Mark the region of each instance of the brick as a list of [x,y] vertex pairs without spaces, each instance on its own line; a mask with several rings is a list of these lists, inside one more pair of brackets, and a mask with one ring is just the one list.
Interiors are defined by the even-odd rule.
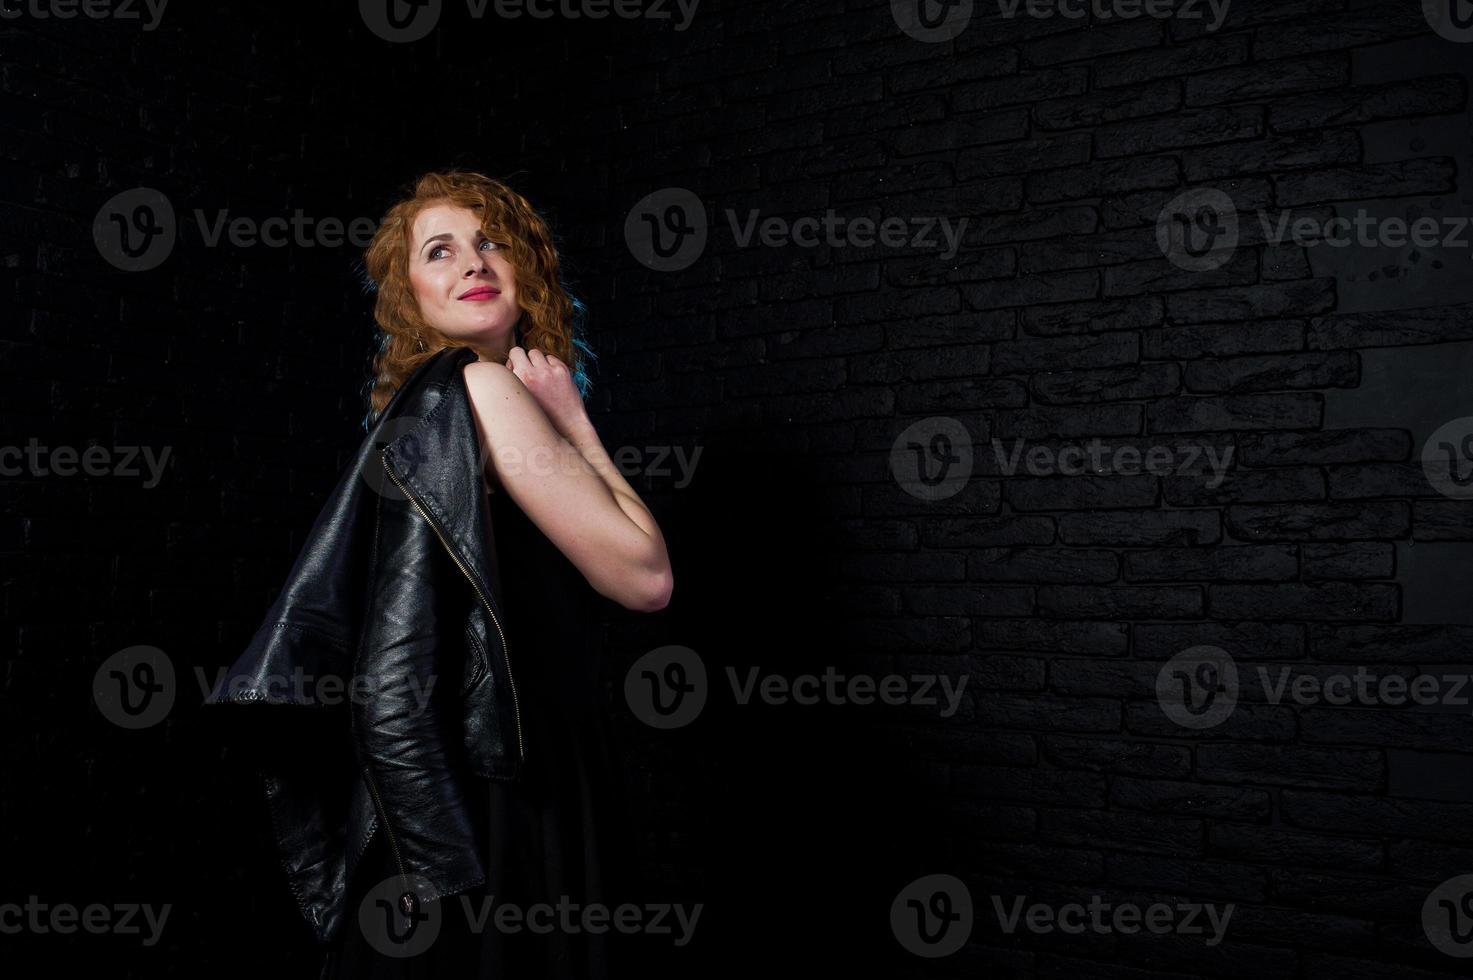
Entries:
[[1249,585],[1213,585],[1208,588],[1212,616],[1231,619],[1240,618],[1358,621],[1395,621],[1400,609],[1398,586],[1337,582],[1301,585],[1279,584],[1269,586]]
[[1391,543],[1360,542],[1305,544],[1300,546],[1301,564],[1306,581],[1343,579],[1388,578],[1394,574],[1395,548]]
[[1171,511],[1139,514],[1065,514],[1060,517],[1058,528],[1060,540],[1068,545],[1147,546],[1212,544],[1220,539],[1219,519],[1216,513],[1197,511]]
[[1127,553],[1125,557],[1124,579],[1133,582],[1198,580],[1249,581],[1288,581],[1299,575],[1299,562],[1293,547],[1282,545],[1208,548],[1163,548]]
[[1217,397],[1180,397],[1153,402],[1148,408],[1148,424],[1152,432],[1178,432],[1313,428],[1321,423],[1323,412],[1323,396],[1318,394],[1297,393],[1265,395],[1228,395]]
[[1290,354],[1275,356],[1241,357],[1194,361],[1186,366],[1185,381],[1188,391],[1208,393],[1234,393],[1303,388],[1356,387],[1360,382],[1359,357],[1352,352],[1338,352],[1333,354]]
[[1227,652],[1236,660],[1291,660],[1303,657],[1306,648],[1303,625],[1250,622],[1186,624],[1166,623],[1142,623],[1134,626],[1134,655],[1141,658],[1165,661],[1189,648],[1200,645],[1216,646]]
[[1048,585],[1040,588],[1037,596],[1040,614],[1067,617],[1136,618],[1202,618],[1204,602],[1201,590],[1194,587],[1153,587],[1119,586],[1107,587]]
[[1473,339],[1473,303],[1440,307],[1355,314],[1337,314],[1311,320],[1307,342],[1310,349],[1327,350],[1352,347],[1401,346]]
[[1118,561],[1112,552],[1095,550],[1056,548],[991,548],[971,551],[967,559],[967,579],[976,581],[1047,582],[1071,582],[1078,581],[1109,582],[1118,577]]
[[1177,393],[1181,384],[1179,368],[1174,364],[1152,364],[1081,371],[1046,372],[1034,377],[1033,392],[1042,403],[1051,404],[1146,399]]
[[1394,539],[1403,537],[1411,526],[1407,504],[1399,502],[1372,502],[1368,503],[1335,503],[1268,505],[1242,505],[1229,507],[1225,515],[1225,523],[1236,536],[1250,540],[1315,540]]
[[1191,752],[1184,746],[1144,741],[1130,741],[1089,736],[1047,735],[1042,740],[1043,756],[1053,765],[1062,768],[1118,773],[1165,778],[1187,776],[1191,770]]
[[1239,437],[1239,459],[1244,466],[1270,466],[1391,461],[1407,460],[1412,448],[1411,435],[1406,430],[1386,428],[1365,428],[1330,430],[1315,432],[1295,432],[1248,434]]
[[1310,748],[1287,746],[1252,746],[1224,743],[1202,745],[1197,750],[1197,775],[1208,781],[1374,792],[1382,786],[1386,772],[1385,758],[1379,751]]
[[1458,76],[1438,76],[1381,86],[1351,87],[1328,93],[1320,93],[1277,100],[1269,110],[1269,127],[1276,132],[1315,129],[1394,118],[1432,115],[1460,111],[1466,103],[1466,85]]

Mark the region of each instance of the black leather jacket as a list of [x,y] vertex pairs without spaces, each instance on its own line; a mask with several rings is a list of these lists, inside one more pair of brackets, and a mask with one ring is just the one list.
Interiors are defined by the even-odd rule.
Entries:
[[[318,943],[334,942],[345,921],[346,885],[374,833],[382,829],[406,884],[400,904],[431,901],[484,883],[486,873],[479,855],[477,807],[488,789],[475,778],[515,779],[523,759],[522,726],[498,600],[499,587],[478,435],[461,368],[477,356],[467,348],[445,348],[426,362],[396,392],[326,503],[260,629],[205,703],[287,707],[231,707],[256,746],[276,744],[257,758],[288,883]],[[320,680],[338,677],[337,696]]]

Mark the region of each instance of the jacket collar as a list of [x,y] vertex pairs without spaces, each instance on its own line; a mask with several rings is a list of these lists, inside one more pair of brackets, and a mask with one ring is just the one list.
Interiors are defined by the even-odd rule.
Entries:
[[381,489],[388,495],[401,490],[428,520],[463,571],[499,615],[494,567],[488,554],[490,522],[483,472],[486,463],[462,368],[478,356],[470,348],[448,347],[436,353],[403,385],[401,398],[392,401],[374,435],[375,443],[386,443],[376,456],[389,477]]

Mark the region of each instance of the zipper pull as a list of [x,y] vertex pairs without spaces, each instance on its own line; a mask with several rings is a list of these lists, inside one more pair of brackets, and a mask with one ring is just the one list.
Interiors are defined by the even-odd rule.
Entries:
[[418,906],[418,900],[416,895],[411,891],[406,891],[399,897],[399,903],[401,910],[406,917],[412,920],[415,916]]

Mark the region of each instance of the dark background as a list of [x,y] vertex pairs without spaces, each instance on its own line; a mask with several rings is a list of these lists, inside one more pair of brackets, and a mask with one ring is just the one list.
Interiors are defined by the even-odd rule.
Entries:
[[[690,948],[647,943],[645,975],[765,975],[832,970],[878,976],[1418,978],[1463,973],[1467,962],[1434,949],[1423,932],[1422,903],[1443,880],[1473,872],[1473,728],[1468,709],[1269,704],[1246,692],[1228,723],[1200,732],[1169,723],[1154,698],[1157,670],[1181,650],[1213,644],[1239,662],[1314,673],[1470,671],[1470,506],[1431,487],[1418,459],[1430,432],[1470,413],[1472,247],[1317,249],[1262,241],[1256,212],[1470,215],[1469,46],[1433,34],[1416,0],[1236,2],[1219,31],[1190,20],[1003,18],[983,3],[955,40],[924,44],[902,31],[886,3],[703,3],[686,30],[660,19],[475,19],[453,2],[424,40],[393,44],[370,32],[356,5],[169,5],[156,30],[121,19],[0,19],[4,445],[171,447],[165,478],[6,475],[0,902],[173,904],[160,945],[118,935],[0,935],[4,963],[85,964],[124,976],[315,975],[315,959],[279,873],[259,787],[201,712],[194,672],[229,664],[252,634],[361,431],[372,310],[351,247],[207,245],[192,213],[378,219],[417,173],[460,165],[510,180],[552,221],[600,358],[590,408],[607,445],[704,447],[689,487],[658,474],[630,478],[665,528],[678,584],[666,611],[609,622],[607,687],[650,896],[706,906]],[[969,678],[963,710],[732,705],[720,671],[755,664],[767,671],[936,672]],[[1143,446],[1195,441],[1236,448],[1231,476],[1212,490],[1198,476],[1043,478],[998,473],[988,439],[1060,445],[1098,436]],[[1234,903],[1228,937],[1001,932],[991,900],[1082,901]],[[739,246],[724,215],[969,217],[963,248]],[[683,730],[656,732],[632,716],[620,694],[627,666],[663,643],[698,650],[715,680],[706,712]],[[159,726],[122,732],[91,701],[92,674],[113,652],[142,643],[163,649],[181,673],[178,704]],[[937,960],[906,953],[890,930],[890,902],[911,880],[942,872],[967,883],[977,915],[965,949]],[[1163,204],[1202,186],[1227,192],[1242,212],[1243,245],[1221,269],[1190,273],[1166,260],[1155,236]],[[892,444],[909,423],[938,415],[960,421],[976,443],[976,468],[964,493],[931,503],[903,492],[890,468]],[[125,273],[99,254],[92,223],[110,197],[138,186],[163,191],[179,216],[179,242],[156,269]],[[656,272],[634,259],[624,219],[643,196],[673,186],[696,192],[712,219],[708,245],[688,269]]]

